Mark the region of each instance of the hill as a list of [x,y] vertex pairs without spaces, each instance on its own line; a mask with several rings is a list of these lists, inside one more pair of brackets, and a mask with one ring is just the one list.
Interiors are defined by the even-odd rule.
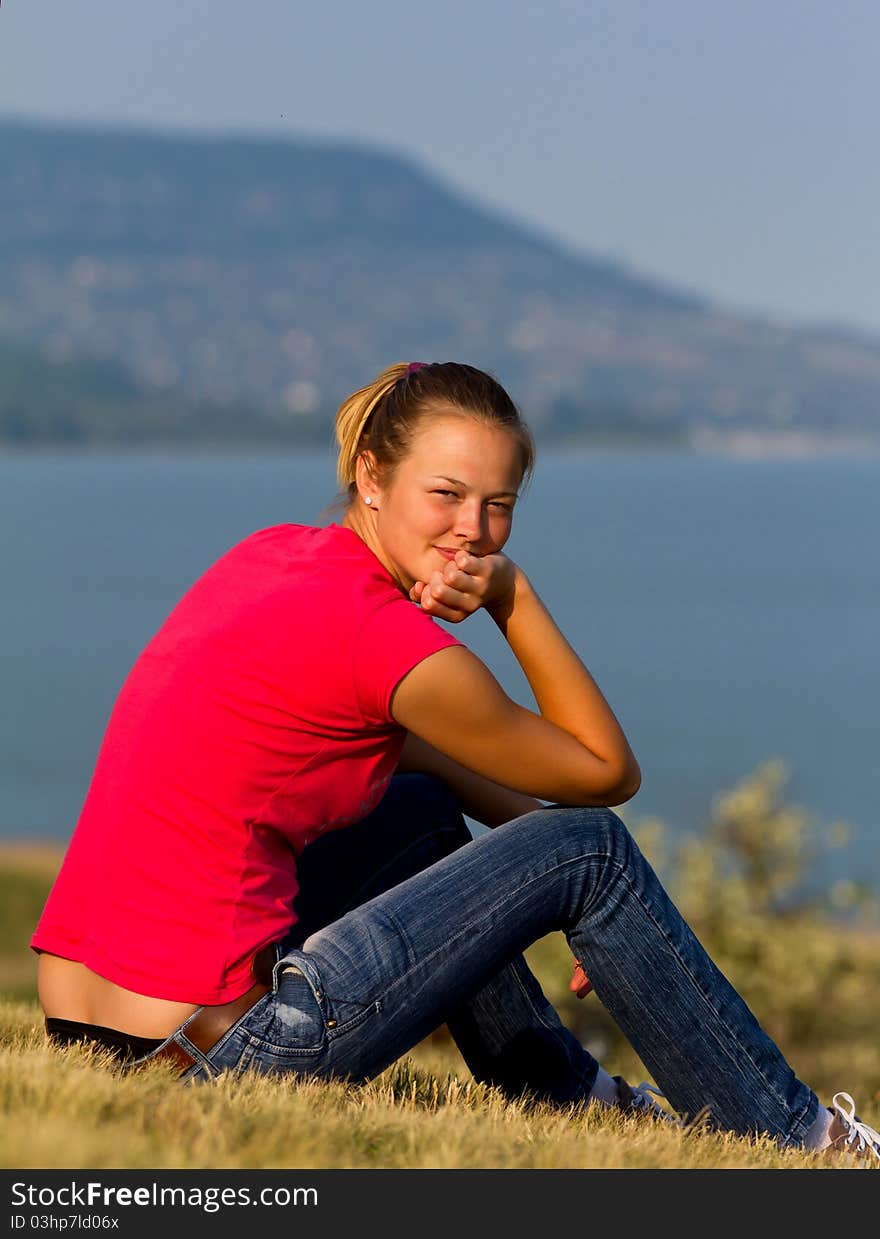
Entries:
[[499,373],[542,436],[608,432],[656,436],[737,430],[880,436],[880,342],[851,331],[796,328],[738,315],[609,263],[576,253],[451,191],[420,165],[391,153],[349,145],[246,137],[215,138],[56,128],[6,122],[0,128],[0,338],[35,351],[50,365],[87,358],[123,367],[131,401],[194,402],[209,420],[225,407],[252,425],[309,427],[327,419],[340,397],[390,360],[463,358]]
[[69,447],[176,444],[255,444],[281,441],[327,443],[327,425],[318,417],[283,419],[235,401],[218,402],[192,397],[178,391],[158,390],[136,379],[118,362],[44,357],[36,348],[0,340],[0,443],[15,446],[46,446]]

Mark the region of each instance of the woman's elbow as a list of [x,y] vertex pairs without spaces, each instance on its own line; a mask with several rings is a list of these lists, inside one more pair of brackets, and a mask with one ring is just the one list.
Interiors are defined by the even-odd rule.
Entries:
[[641,770],[634,757],[614,781],[613,785],[608,789],[607,798],[607,803],[614,806],[623,804],[633,798],[639,790],[641,785]]
[[577,791],[567,793],[561,799],[557,792],[556,803],[587,807],[615,807],[623,804],[635,796],[641,786],[641,771],[634,761],[622,769],[607,768],[599,774],[593,769],[589,782],[580,785]]
[[622,804],[631,799],[636,795],[640,788],[641,784],[641,772],[637,765],[622,788],[623,796],[617,803]]

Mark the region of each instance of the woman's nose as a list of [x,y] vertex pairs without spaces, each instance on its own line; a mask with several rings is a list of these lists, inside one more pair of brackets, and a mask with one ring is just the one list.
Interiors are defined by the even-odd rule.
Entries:
[[478,543],[483,536],[483,513],[480,505],[463,505],[459,509],[454,531],[456,536],[473,544]]

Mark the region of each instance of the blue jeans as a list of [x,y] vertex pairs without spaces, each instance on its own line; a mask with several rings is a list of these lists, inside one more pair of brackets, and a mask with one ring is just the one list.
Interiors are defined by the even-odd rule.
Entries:
[[374,813],[355,826],[323,837],[304,852],[299,869],[302,889],[296,905],[301,919],[279,950],[273,989],[243,1016],[205,1056],[185,1039],[185,1023],[174,1035],[198,1061],[188,1076],[205,1078],[233,1068],[365,1081],[379,1073],[445,1021],[473,1075],[512,1094],[528,1093],[563,1105],[588,1098],[599,1066],[562,1024],[521,957],[522,950],[554,929],[563,931],[575,956],[585,962],[594,990],[680,1116],[707,1112],[710,1124],[742,1134],[764,1131],[783,1144],[801,1145],[817,1114],[818,1098],[796,1075],[686,925],[620,819],[610,809],[547,806],[471,840],[455,800],[441,782],[422,775],[400,775]]

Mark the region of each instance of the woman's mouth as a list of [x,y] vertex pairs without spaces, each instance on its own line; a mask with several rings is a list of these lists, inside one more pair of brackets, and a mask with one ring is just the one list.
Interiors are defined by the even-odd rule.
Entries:
[[457,548],[452,549],[441,547],[434,547],[438,552],[448,560],[453,560],[457,552]]

